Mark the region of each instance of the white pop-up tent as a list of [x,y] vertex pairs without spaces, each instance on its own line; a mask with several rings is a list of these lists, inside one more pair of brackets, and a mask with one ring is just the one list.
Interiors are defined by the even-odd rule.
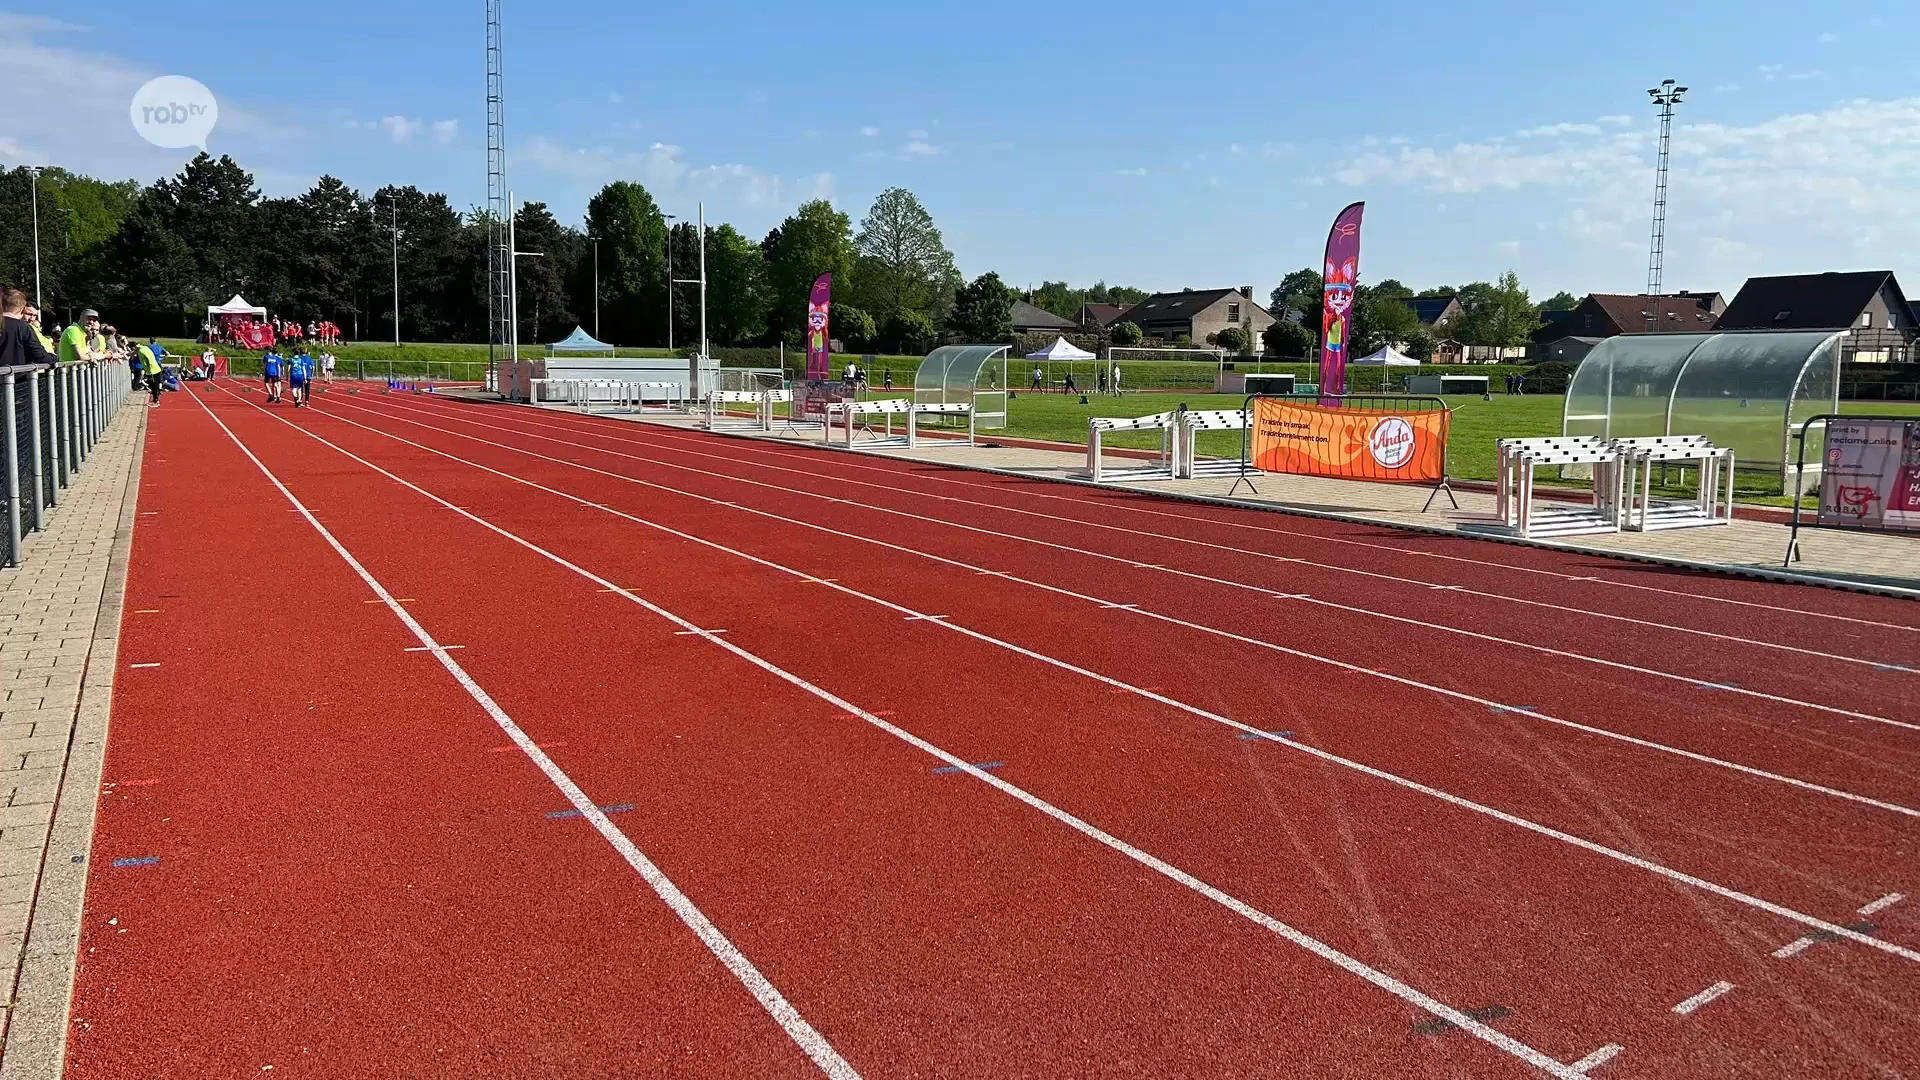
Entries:
[[1097,358],[1095,354],[1078,348],[1061,337],[1044,350],[1028,354],[1026,359],[1041,361],[1060,361],[1064,362],[1093,360]]
[[220,305],[210,305],[207,309],[208,316],[212,318],[220,316],[249,315],[263,322],[268,314],[267,309],[249,303],[236,293],[227,303]]
[[1374,353],[1351,361],[1352,366],[1420,366],[1421,361],[1406,355],[1388,345]]
[[615,347],[599,341],[584,331],[582,327],[577,327],[567,338],[548,346],[549,355],[584,354],[604,354],[610,356],[616,355]]

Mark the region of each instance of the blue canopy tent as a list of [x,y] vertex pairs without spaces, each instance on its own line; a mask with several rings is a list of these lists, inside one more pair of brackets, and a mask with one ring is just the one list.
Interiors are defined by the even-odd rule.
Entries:
[[583,328],[576,326],[575,330],[562,341],[550,344],[547,349],[549,355],[577,355],[600,354],[611,356],[616,355],[615,347],[599,341],[585,332]]

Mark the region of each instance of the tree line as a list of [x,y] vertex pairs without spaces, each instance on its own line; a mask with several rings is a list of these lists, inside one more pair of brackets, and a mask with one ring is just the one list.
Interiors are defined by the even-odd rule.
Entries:
[[[1438,343],[1407,302],[1414,299],[1453,298],[1460,302],[1461,314],[1447,329],[1447,336],[1465,346],[1527,346],[1533,333],[1544,324],[1543,313],[1577,308],[1579,299],[1562,290],[1544,302],[1534,303],[1514,272],[1509,271],[1494,282],[1476,282],[1463,286],[1437,286],[1417,292],[1391,277],[1373,285],[1361,284],[1355,289],[1350,354],[1364,357],[1391,343],[1413,359],[1430,360]],[[1324,281],[1319,270],[1305,268],[1289,273],[1271,293],[1269,311],[1278,320],[1265,333],[1266,352],[1286,356],[1307,356],[1319,347]]]
[[[40,274],[48,317],[62,321],[91,306],[131,333],[196,334],[206,308],[237,293],[290,319],[331,319],[355,339],[377,339],[394,334],[394,278],[397,264],[399,336],[410,341],[484,342],[490,333],[487,265],[491,221],[483,210],[458,211],[442,193],[391,185],[366,195],[327,175],[297,197],[263,198],[252,175],[230,157],[200,154],[177,174],[143,187],[132,181],[110,183],[50,168],[35,181],[23,168],[0,174],[0,279],[33,285],[33,200],[38,199]],[[894,187],[880,194],[858,223],[823,199],[806,202],[757,242],[724,222],[705,228],[708,337],[717,346],[801,344],[810,283],[822,272],[835,274],[833,335],[853,350],[918,354],[946,340],[998,341],[1011,337],[1010,304],[1021,296],[1068,318],[1089,302],[1131,303],[1147,295],[1140,289],[1047,282],[1029,295],[1010,288],[993,272],[965,281],[932,216],[910,191]],[[699,288],[702,237],[695,222],[670,218],[643,184],[615,180],[593,196],[579,225],[564,224],[541,202],[515,209],[515,246],[540,255],[519,260],[520,340],[553,341],[580,324],[609,342],[626,345],[692,344],[699,335]]]

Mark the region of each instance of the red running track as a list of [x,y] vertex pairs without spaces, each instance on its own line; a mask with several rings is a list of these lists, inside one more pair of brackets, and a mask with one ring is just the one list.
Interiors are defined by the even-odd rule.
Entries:
[[[297,412],[219,389],[170,398],[149,433],[170,459],[144,482],[68,1064],[73,1076],[359,1075],[548,1076],[851,1074],[1482,1076],[1894,1076],[1920,1066],[1920,924],[1912,910],[1919,742],[1909,683],[1913,610],[1901,602],[1634,569],[1516,549],[1094,493],[601,420],[360,393]],[[1521,641],[1613,659],[1609,667],[1509,644]],[[1473,630],[1476,638],[1394,622],[1394,616]]]

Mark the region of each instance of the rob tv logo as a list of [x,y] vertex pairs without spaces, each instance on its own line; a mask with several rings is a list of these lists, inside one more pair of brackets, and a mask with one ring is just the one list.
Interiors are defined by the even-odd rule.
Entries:
[[197,80],[185,76],[169,75],[150,80],[137,91],[130,105],[130,120],[137,133],[151,144],[164,148],[196,147],[205,152],[207,137],[218,122],[218,104],[210,90]]

